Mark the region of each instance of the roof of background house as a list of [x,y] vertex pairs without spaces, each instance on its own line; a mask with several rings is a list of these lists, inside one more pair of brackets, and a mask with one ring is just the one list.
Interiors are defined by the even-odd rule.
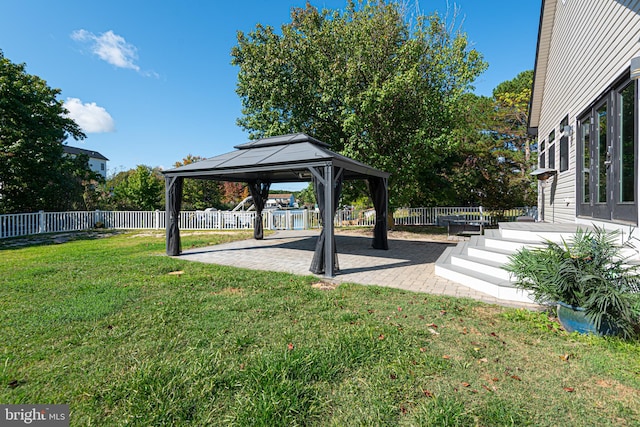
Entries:
[[291,193],[276,193],[272,194],[269,194],[269,198],[274,199],[289,199],[293,196],[292,195]]
[[63,148],[65,153],[75,155],[84,154],[91,158],[93,158],[107,161],[110,160],[100,153],[96,151],[88,150],[69,146],[64,144]]

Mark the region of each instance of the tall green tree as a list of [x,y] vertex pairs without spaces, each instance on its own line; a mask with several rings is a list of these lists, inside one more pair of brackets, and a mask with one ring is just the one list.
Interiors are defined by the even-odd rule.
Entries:
[[109,180],[107,185],[112,187],[111,205],[113,209],[122,210],[154,210],[163,208],[164,190],[164,180],[160,173],[159,169],[144,165],[139,165],[134,169],[121,172]]
[[319,10],[308,4],[303,8],[292,8],[291,22],[282,26],[279,32],[270,27],[259,25],[249,34],[238,32],[238,45],[232,49],[232,63],[239,67],[237,91],[243,102],[243,116],[237,121],[253,138],[304,131],[331,144],[334,150],[392,173],[390,196],[392,205],[423,204],[426,196],[439,187],[432,170],[454,149],[450,135],[457,121],[455,105],[486,66],[479,52],[469,48],[465,33],[452,31],[440,16],[409,15],[401,3],[380,1],[349,1],[344,11]]
[[501,83],[494,89],[492,97],[481,97],[470,94],[466,95],[466,100],[459,105],[465,118],[455,133],[460,147],[449,177],[452,187],[460,204],[470,204],[502,209],[517,206],[534,206],[537,202],[537,190],[535,179],[529,174],[537,162],[534,139],[527,133],[528,109],[533,77],[533,71],[526,71],[517,75],[514,79]]
[[[183,189],[182,210],[202,210],[213,207],[219,209],[223,207],[222,199],[223,187],[221,182],[217,181],[198,179],[187,179],[184,180]],[[183,160],[174,164],[175,168],[182,166],[206,159],[204,157],[188,154]]]
[[84,139],[85,135],[74,121],[66,116],[68,112],[57,98],[61,90],[49,88],[45,80],[25,72],[26,64],[13,64],[0,50],[0,213],[30,212],[41,210],[66,210],[71,206],[74,195],[69,193],[69,160],[64,158],[62,143],[69,137],[76,139]]
[[313,186],[311,183],[303,189],[298,193],[297,197],[301,204],[302,205],[312,208],[315,207],[316,203],[317,203],[314,190],[313,191]]
[[506,146],[514,153],[511,157],[514,165],[519,171],[521,175],[525,175],[530,167],[538,162],[532,152],[532,146],[537,141],[527,132],[529,113],[529,106],[532,93],[533,79],[533,70],[528,70],[518,74],[514,79],[500,83],[493,91],[493,97],[496,104],[496,126],[495,130],[500,138],[506,142]]

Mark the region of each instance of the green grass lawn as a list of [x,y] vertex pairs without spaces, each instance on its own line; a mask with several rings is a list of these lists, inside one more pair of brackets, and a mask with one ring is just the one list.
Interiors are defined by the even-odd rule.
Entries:
[[[164,237],[126,233],[103,238],[83,238],[60,244],[44,244],[0,249],[0,403],[70,404],[72,426],[239,425],[243,426],[312,425],[326,426],[413,425],[436,426],[492,426],[515,425],[555,426],[640,425],[640,343],[567,334],[547,314],[504,308],[469,300],[354,285],[341,285],[330,291],[311,286],[319,279],[188,262],[164,256]],[[183,247],[199,246],[251,235],[215,233],[183,236]]]

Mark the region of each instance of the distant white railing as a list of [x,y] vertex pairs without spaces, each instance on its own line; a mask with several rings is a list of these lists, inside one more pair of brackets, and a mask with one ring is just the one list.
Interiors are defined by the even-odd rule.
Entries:
[[[36,213],[14,214],[0,215],[0,238],[14,237],[45,233],[77,231],[95,228],[120,229],[165,229],[165,211],[91,211],[69,212],[40,212]],[[487,224],[494,224],[498,221],[511,221],[520,216],[537,216],[534,208],[515,208],[510,210],[497,212],[484,210],[480,207],[436,207],[432,208],[403,208],[393,211],[394,225],[446,225],[443,219],[454,217],[468,221],[482,220]],[[256,213],[252,211],[181,211],[179,220],[180,228],[184,230],[208,230],[253,229]],[[277,230],[313,229],[320,227],[320,216],[318,211],[301,209],[299,210],[267,210],[263,212],[263,225],[266,230]],[[374,226],[376,218],[374,209],[360,210],[345,209],[337,211],[334,220],[334,226],[341,227]]]
[[98,227],[114,229],[159,229],[165,227],[165,217],[164,212],[160,211],[94,211],[95,222]]
[[528,216],[537,219],[537,208],[533,207],[518,207],[505,210],[488,210],[481,207],[423,207],[421,208],[400,208],[395,210],[393,214],[395,225],[446,225],[446,221],[450,218],[454,217],[466,221],[482,221],[488,224],[495,225],[499,222],[504,221],[514,221],[517,217]]

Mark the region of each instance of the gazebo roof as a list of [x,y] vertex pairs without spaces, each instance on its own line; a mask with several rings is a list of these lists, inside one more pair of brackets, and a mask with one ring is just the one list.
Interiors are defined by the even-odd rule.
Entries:
[[165,176],[228,181],[247,182],[259,180],[273,182],[286,182],[311,181],[310,167],[323,165],[330,163],[336,167],[343,168],[343,179],[360,179],[368,177],[388,178],[389,174],[362,163],[329,150],[329,145],[303,133],[298,133],[265,138],[234,146],[237,150],[194,163],[168,170],[163,172]]

